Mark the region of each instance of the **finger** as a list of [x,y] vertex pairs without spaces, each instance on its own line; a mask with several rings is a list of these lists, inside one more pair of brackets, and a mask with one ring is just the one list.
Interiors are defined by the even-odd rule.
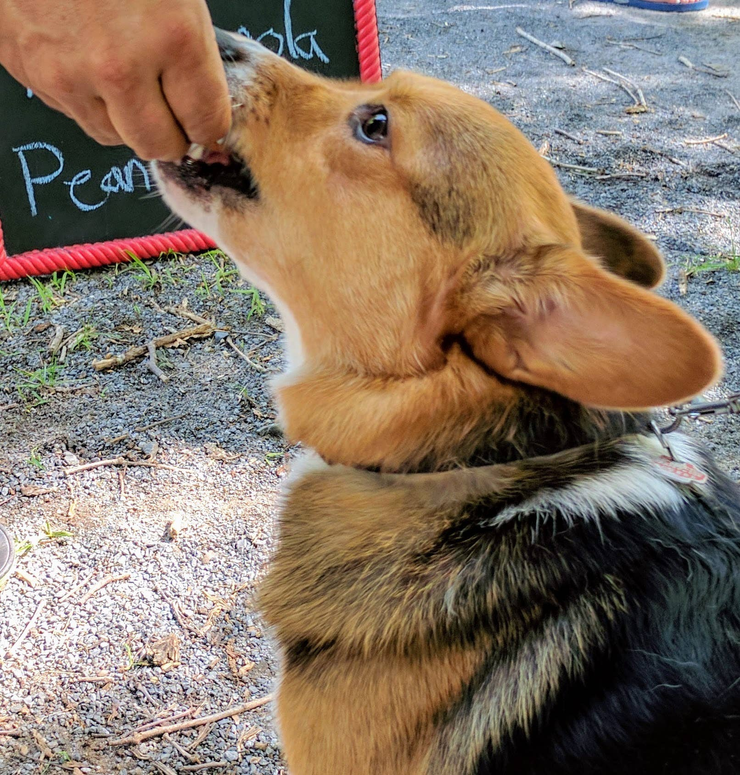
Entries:
[[102,96],[105,101],[109,118],[118,135],[142,158],[149,160],[176,161],[182,158],[186,153],[189,143],[167,104],[158,81],[143,82],[134,80],[129,84],[108,82]]
[[108,146],[125,145],[124,141],[111,122],[105,101],[97,96],[86,100],[77,100],[70,105],[71,116],[80,126],[86,134],[102,145]]
[[161,81],[165,97],[175,117],[190,141],[208,146],[223,138],[228,133],[231,122],[231,104],[225,75],[213,28],[208,24],[209,37],[203,46],[191,52],[183,51],[190,54],[186,62],[181,58],[176,59],[163,70]]

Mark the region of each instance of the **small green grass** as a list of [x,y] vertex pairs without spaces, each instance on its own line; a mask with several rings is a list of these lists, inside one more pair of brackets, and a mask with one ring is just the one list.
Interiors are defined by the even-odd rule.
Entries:
[[72,352],[77,349],[81,349],[88,351],[92,349],[93,343],[99,336],[98,332],[93,324],[84,324],[74,335],[68,346],[68,351]]
[[46,284],[37,278],[33,277],[29,277],[28,279],[35,289],[37,294],[39,306],[44,314],[48,314],[56,307],[63,303],[63,299],[55,293],[55,288],[51,281]]
[[21,311],[18,299],[11,299],[9,292],[5,292],[0,287],[0,329],[4,329],[8,334],[12,334],[18,328],[25,328],[29,322],[33,306],[33,299],[29,298]]
[[246,296],[250,304],[250,308],[247,316],[250,321],[252,317],[260,318],[264,316],[266,309],[265,303],[256,287],[250,285],[248,288],[235,288],[231,289],[231,292]]
[[64,297],[67,285],[75,280],[76,276],[74,272],[70,270],[64,270],[61,272],[55,272],[52,274],[49,282],[51,286],[60,297]]
[[40,532],[31,538],[15,542],[15,551],[17,556],[21,557],[33,551],[40,546],[58,541],[67,538],[72,538],[73,534],[66,530],[53,528],[47,519]]
[[130,264],[120,271],[133,271],[135,275],[145,290],[152,290],[158,286],[161,286],[161,280],[159,275],[154,267],[146,263],[132,252],[126,249],[125,253],[130,258]]
[[46,393],[56,385],[62,367],[54,361],[52,361],[35,370],[31,371],[15,368],[16,373],[21,375],[15,386],[20,398],[28,405],[35,407],[49,402]]
[[685,266],[686,276],[691,277],[703,273],[719,271],[723,270],[731,272],[740,272],[740,252],[733,251],[728,254],[721,254],[705,259],[697,256],[688,258]]
[[44,471],[45,467],[41,458],[39,454],[38,449],[34,448],[31,452],[27,462],[31,466],[35,468],[39,471]]

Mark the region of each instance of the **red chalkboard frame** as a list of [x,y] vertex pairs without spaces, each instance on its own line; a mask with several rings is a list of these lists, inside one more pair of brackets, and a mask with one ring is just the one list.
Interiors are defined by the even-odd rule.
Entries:
[[[18,279],[32,275],[50,274],[56,271],[85,269],[112,263],[130,261],[130,253],[142,259],[157,256],[166,251],[191,252],[210,248],[215,246],[207,236],[193,229],[126,239],[120,239],[90,244],[79,244],[70,246],[31,251],[11,256],[7,254],[4,244],[2,226],[0,221],[0,281]],[[371,83],[381,80],[381,65],[375,0],[353,0],[357,46],[361,80]]]

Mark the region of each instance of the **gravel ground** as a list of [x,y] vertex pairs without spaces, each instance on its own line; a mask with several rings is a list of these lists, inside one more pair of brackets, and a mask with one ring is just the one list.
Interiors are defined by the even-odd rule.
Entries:
[[[108,268],[36,287],[27,281],[2,286],[0,301],[0,517],[25,552],[0,599],[0,773],[186,773],[207,762],[222,764],[213,772],[274,774],[284,771],[268,705],[214,724],[120,748],[109,744],[150,721],[183,713],[210,714],[267,696],[276,670],[273,650],[250,601],[274,542],[273,516],[290,451],[276,432],[265,379],[282,364],[273,309],[238,280],[229,264],[216,255],[167,258],[142,267]],[[553,160],[597,171],[558,167],[565,187],[588,202],[612,209],[655,236],[671,267],[663,292],[687,308],[721,339],[727,358],[727,377],[711,396],[740,389],[740,356],[735,333],[740,285],[740,109],[730,95],[740,100],[740,8],[730,0],[714,0],[708,13],[677,15],[642,12],[594,2],[537,2],[455,5],[445,0],[380,0],[379,13],[386,68],[411,67],[455,82],[501,109]],[[165,309],[185,300],[192,311],[217,323],[216,334],[159,352],[158,364],[169,379],[165,383],[138,362],[105,372],[93,371],[92,360],[197,324]],[[737,479],[740,474],[740,421],[720,418],[693,426]],[[620,87],[583,72],[582,66],[604,75],[604,66],[633,80],[644,92],[648,112],[625,112],[634,101]],[[571,67],[515,34],[517,25],[547,43],[560,43],[577,64]],[[65,474],[83,463],[122,458],[130,463]],[[62,345],[54,359],[48,349],[61,327]],[[711,72],[691,70],[677,60],[680,55]]]

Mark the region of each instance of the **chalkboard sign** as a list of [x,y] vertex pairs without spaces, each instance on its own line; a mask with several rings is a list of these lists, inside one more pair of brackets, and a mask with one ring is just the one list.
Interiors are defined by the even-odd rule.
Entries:
[[[208,247],[208,239],[191,230],[161,234],[170,213],[157,196],[145,196],[155,189],[147,165],[125,148],[103,148],[85,135],[73,121],[50,109],[0,68],[0,102],[3,119],[0,123],[0,280],[124,260],[128,250],[143,258],[173,247],[180,250]],[[361,77],[369,82],[381,78],[374,0],[208,0],[215,25],[253,37],[291,62],[326,76]]]

